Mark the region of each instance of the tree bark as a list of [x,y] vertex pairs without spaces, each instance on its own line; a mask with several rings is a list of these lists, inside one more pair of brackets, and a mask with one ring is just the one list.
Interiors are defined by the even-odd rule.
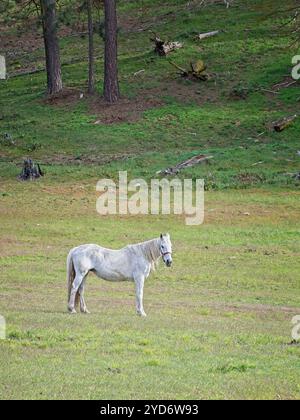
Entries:
[[59,48],[57,33],[56,3],[55,0],[40,0],[42,20],[43,32],[44,43],[45,47],[46,69],[47,73],[47,93],[51,95],[60,92],[63,88],[61,72],[61,68]]
[[89,64],[88,85],[88,93],[92,95],[93,94],[95,93],[95,68],[94,47],[94,41],[93,37],[94,33],[93,25],[92,6],[92,0],[87,0],[88,25],[89,52],[88,54],[89,58]]
[[114,103],[118,101],[120,97],[119,85],[118,81],[117,50],[117,21],[116,4],[116,0],[104,0],[105,16],[105,64],[104,87],[104,99],[110,103]]

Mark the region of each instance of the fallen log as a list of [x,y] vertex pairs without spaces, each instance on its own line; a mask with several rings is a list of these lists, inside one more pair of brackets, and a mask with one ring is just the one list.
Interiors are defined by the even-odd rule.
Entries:
[[171,61],[169,61],[169,63],[179,70],[179,75],[184,78],[192,80],[196,80],[207,81],[210,77],[208,73],[206,71],[206,67],[205,63],[201,60],[199,60],[194,63],[190,63],[190,69],[188,70],[179,66],[175,63]]
[[196,39],[202,40],[204,39],[218,35],[221,31],[219,30],[215,31],[214,31],[200,34],[196,36]]
[[299,115],[293,115],[295,116],[287,117],[278,121],[273,124],[274,130],[277,132],[281,132],[290,126],[295,120],[298,116]]
[[154,52],[161,56],[165,56],[169,54],[170,52],[174,51],[183,47],[183,44],[179,42],[175,41],[176,42],[167,42],[162,40],[157,36],[154,38],[149,39],[153,42],[154,42],[155,45]]
[[44,174],[41,169],[39,165],[40,164],[36,164],[30,159],[26,159],[25,161],[24,159],[23,167],[18,179],[24,181],[31,181],[39,178],[43,176],[44,176]]
[[176,165],[175,167],[171,167],[157,172],[157,174],[162,175],[176,175],[183,169],[189,168],[199,164],[206,164],[210,161],[209,160],[213,158],[213,156],[202,155],[198,155]]

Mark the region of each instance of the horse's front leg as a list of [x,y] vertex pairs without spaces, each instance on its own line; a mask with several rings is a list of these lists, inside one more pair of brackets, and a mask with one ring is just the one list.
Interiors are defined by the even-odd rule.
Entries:
[[142,275],[136,275],[134,279],[135,283],[136,293],[136,306],[137,314],[140,316],[145,317],[147,316],[144,310],[143,305],[143,297],[144,285],[145,277]]

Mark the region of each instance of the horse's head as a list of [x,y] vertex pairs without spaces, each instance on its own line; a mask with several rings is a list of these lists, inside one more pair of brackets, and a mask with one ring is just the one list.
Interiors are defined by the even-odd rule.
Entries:
[[163,260],[167,267],[171,267],[173,261],[172,258],[172,245],[171,241],[170,236],[169,234],[161,234],[160,239],[160,250]]

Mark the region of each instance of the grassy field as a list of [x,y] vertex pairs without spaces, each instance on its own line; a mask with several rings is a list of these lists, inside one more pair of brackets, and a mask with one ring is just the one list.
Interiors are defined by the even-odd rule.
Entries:
[[[123,98],[120,105],[108,109],[87,97],[79,100],[79,94],[86,91],[86,61],[62,67],[68,94],[51,102],[44,98],[45,73],[13,77],[0,84],[0,311],[7,321],[7,340],[0,340],[0,399],[36,398],[41,399],[81,398],[102,399],[144,398],[247,399],[300,399],[300,346],[291,342],[292,317],[299,315],[300,227],[299,182],[290,175],[299,172],[300,120],[280,134],[269,129],[273,120],[298,112],[300,95],[298,85],[275,91],[274,85],[288,79],[291,71],[291,59],[298,49],[289,47],[291,40],[286,30],[279,30],[288,18],[270,16],[272,10],[282,5],[280,1],[237,1],[227,10],[220,3],[199,10],[181,0],[127,2],[119,0],[120,79]],[[211,164],[182,171],[181,177],[204,178],[206,183],[205,223],[198,227],[186,227],[183,219],[175,216],[101,217],[96,213],[96,181],[103,177],[117,178],[119,170],[127,170],[130,176],[152,178],[156,172],[199,153],[213,154]],[[146,320],[135,316],[133,284],[109,284],[89,277],[86,299],[91,315],[70,316],[66,311],[65,259],[69,249],[78,244],[94,242],[114,248],[152,238],[166,231],[171,233],[174,245],[174,265],[171,270],[161,266],[146,283],[145,300]],[[210,82],[197,84],[178,80],[170,63],[151,54],[150,29],[168,38],[184,42],[184,48],[171,57],[181,66],[197,58],[203,58],[213,76]],[[16,28],[10,26],[0,40],[7,54],[14,44],[16,55],[8,56],[10,72],[43,66],[43,50],[37,38],[29,55]],[[60,39],[63,62],[86,55],[86,38],[65,35]],[[33,183],[20,183],[16,178],[27,155],[39,162],[46,173],[43,179]],[[223,33],[202,43],[194,42],[194,33],[223,28]],[[97,60],[99,94],[102,87],[102,57]],[[98,37],[97,56],[103,53],[103,42]],[[3,133],[9,133],[14,143],[7,143]],[[143,68],[145,72],[133,75]]]
[[[94,208],[95,195],[88,184],[67,184],[63,188],[50,186],[46,183],[19,185],[6,183],[7,195],[1,201],[1,282],[0,311],[6,318],[8,325],[8,339],[1,342],[1,398],[259,398],[299,398],[299,346],[291,346],[291,318],[299,313],[299,193],[261,191],[207,193],[206,220],[204,226],[187,228],[182,220],[173,217],[118,219],[97,217]],[[146,284],[145,307],[148,317],[144,320],[135,316],[133,284],[107,284],[91,276],[88,283],[87,302],[92,315],[71,316],[66,313],[65,258],[69,248],[82,242],[95,242],[114,247],[149,238],[166,229],[172,233],[175,249],[174,266],[170,271],[162,266]]]

